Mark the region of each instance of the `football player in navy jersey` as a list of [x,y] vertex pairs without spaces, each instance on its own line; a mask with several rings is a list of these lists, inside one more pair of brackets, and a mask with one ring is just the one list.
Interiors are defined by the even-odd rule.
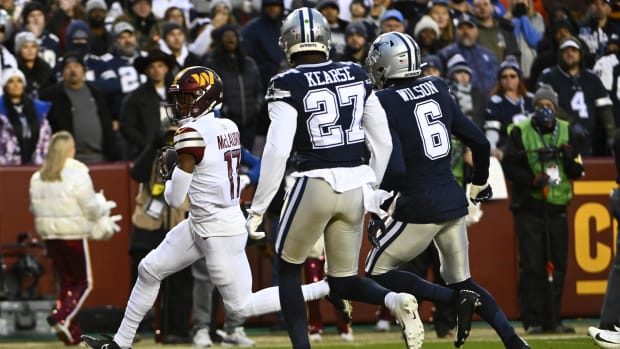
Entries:
[[[310,349],[306,310],[300,287],[302,265],[318,238],[324,235],[326,258],[328,262],[327,279],[333,296],[380,305],[385,304],[394,314],[403,328],[403,336],[409,349],[421,348],[424,330],[417,311],[418,304],[414,296],[406,293],[395,293],[366,278],[358,276],[358,259],[362,238],[364,212],[379,210],[378,204],[388,193],[373,190],[381,180],[388,162],[392,146],[384,110],[380,105],[361,66],[353,63],[328,61],[331,42],[331,33],[326,19],[316,10],[303,7],[292,12],[284,21],[281,30],[280,45],[293,68],[271,78],[266,97],[271,121],[261,164],[261,174],[246,224],[249,233],[253,234],[262,222],[262,217],[277,191],[284,174],[287,160],[292,152],[297,160],[295,170],[291,175],[296,181],[289,191],[283,209],[275,248],[278,256],[281,306],[293,349]],[[370,165],[364,164],[363,155],[365,142],[370,150]]]
[[[398,291],[410,291],[414,280],[410,274],[395,269],[404,262],[413,259],[433,241],[439,249],[441,265],[441,275],[451,289],[470,289],[480,294],[481,305],[475,311],[492,326],[500,336],[506,348],[530,348],[526,342],[516,334],[514,329],[490,293],[475,282],[470,276],[466,227],[467,199],[451,171],[451,151],[450,134],[454,135],[472,150],[474,166],[469,197],[475,204],[491,199],[492,191],[487,181],[489,164],[490,146],[481,130],[460,111],[445,82],[434,76],[420,77],[420,50],[416,42],[407,34],[391,32],[380,35],[371,46],[366,65],[372,81],[379,90],[376,95],[385,110],[392,133],[393,151],[381,188],[399,192],[393,213],[385,223],[386,229],[378,236],[379,242],[370,252],[366,261],[366,273],[381,284]],[[463,343],[457,338],[455,345],[459,346]],[[414,294],[419,295],[422,290],[415,290]]]

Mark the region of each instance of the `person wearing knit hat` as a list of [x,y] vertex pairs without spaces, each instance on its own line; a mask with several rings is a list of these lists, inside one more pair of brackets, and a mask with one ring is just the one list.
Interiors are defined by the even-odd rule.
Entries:
[[430,54],[423,57],[423,62],[421,65],[422,72],[422,76],[426,76],[431,75],[439,77],[443,77],[443,68],[440,57]]
[[338,0],[320,0],[314,8],[321,13],[327,21],[331,30],[331,44],[330,57],[344,54],[346,43],[346,33],[345,35],[346,28],[349,22],[340,18],[340,8]]
[[180,67],[196,66],[204,64],[203,63],[200,57],[188,49],[186,34],[182,26],[176,22],[167,22],[162,28],[162,37],[159,42],[159,47],[161,51],[174,57],[178,65],[171,70],[172,75],[175,75],[180,69]]
[[25,31],[17,34],[15,37],[14,49],[17,55],[19,55],[19,52],[26,43],[34,43],[38,48],[39,44],[39,41],[32,32]]
[[417,23],[414,29],[414,38],[418,44],[421,50],[423,55],[428,54],[435,54],[439,48],[439,42],[440,32],[439,27],[435,21],[428,15],[423,15]]
[[510,55],[505,58],[505,59],[500,65],[500,67],[498,71],[498,82],[500,79],[500,77],[505,69],[512,69],[518,75],[519,79],[522,79],[522,72],[519,65],[517,58],[514,56]]
[[61,54],[59,40],[57,36],[46,29],[47,24],[46,21],[46,9],[42,4],[36,1],[31,1],[25,4],[21,14],[21,20],[23,24],[22,30],[30,32],[34,34],[39,39],[40,45],[39,49],[40,55],[51,68],[55,67],[58,58]]
[[472,70],[462,54],[458,53],[448,59],[446,66],[447,70],[445,77],[456,100],[462,112],[476,124],[480,127],[482,126],[482,110],[486,99],[479,89],[472,84]]
[[0,90],[2,95],[0,99],[0,144],[4,144],[0,149],[0,165],[12,165],[41,164],[46,155],[48,145],[52,132],[46,114],[50,108],[50,103],[31,98],[25,93],[26,79],[22,71],[15,68],[9,68],[3,70],[0,76]]
[[543,106],[549,107],[557,111],[558,105],[558,97],[557,93],[553,90],[552,86],[548,84],[542,84],[536,91],[534,95],[533,102],[534,107],[538,107]]
[[368,33],[367,35],[366,27],[363,22],[351,22],[346,28],[346,45],[343,53],[339,55],[334,55],[333,60],[336,61],[351,61],[363,65],[367,57],[369,46]]
[[39,56],[40,48],[39,39],[31,32],[25,31],[17,34],[15,38],[15,53],[19,69],[26,75],[26,93],[30,96],[36,96],[39,89],[43,88],[51,84],[55,81],[53,70],[45,60]]
[[584,157],[597,156],[606,156],[610,154],[610,149],[616,129],[613,112],[613,105],[608,93],[600,79],[595,73],[585,68],[583,57],[584,51],[581,42],[578,38],[570,36],[560,42],[558,48],[558,64],[544,71],[538,80],[539,85],[545,83],[551,85],[558,95],[558,107],[568,114],[568,118],[571,122],[572,131],[577,135],[578,150]]
[[113,34],[109,32],[105,25],[108,8],[106,2],[103,0],[88,0],[86,6],[87,20],[91,34],[90,53],[99,56],[101,56],[109,52],[113,44],[114,40]]
[[461,54],[456,54],[450,58],[446,64],[447,70],[446,78],[454,80],[456,73],[464,72],[468,73],[471,79],[472,71],[469,65]]

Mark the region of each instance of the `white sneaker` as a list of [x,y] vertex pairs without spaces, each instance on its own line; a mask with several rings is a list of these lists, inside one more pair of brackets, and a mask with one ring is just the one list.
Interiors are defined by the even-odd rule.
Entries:
[[199,347],[209,347],[213,346],[213,343],[210,337],[209,332],[209,328],[202,328],[197,331],[193,337],[193,342],[194,346]]
[[408,349],[420,349],[422,346],[424,338],[424,328],[418,312],[418,304],[415,297],[407,293],[398,293],[395,309],[390,309],[397,320],[401,327],[406,344]]
[[253,347],[257,344],[249,338],[248,338],[244,331],[244,327],[236,327],[233,333],[229,334],[222,330],[218,329],[216,333],[222,337],[222,346],[229,347],[233,346],[238,347]]
[[353,331],[349,326],[348,331],[349,332],[344,332],[340,333],[340,339],[346,342],[353,342],[354,340]]
[[589,327],[588,330],[589,335],[593,338],[594,341],[599,347],[609,349],[615,349],[620,348],[620,332],[599,329],[595,327]]
[[389,332],[390,330],[390,321],[382,319],[381,319],[379,320],[378,320],[375,326],[375,331],[380,332]]
[[311,342],[320,342],[322,339],[322,335],[320,333],[316,332],[317,333],[313,333],[309,334],[309,338]]

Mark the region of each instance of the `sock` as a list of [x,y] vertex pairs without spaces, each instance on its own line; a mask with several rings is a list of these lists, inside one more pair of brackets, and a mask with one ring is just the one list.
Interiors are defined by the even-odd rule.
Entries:
[[280,284],[279,288],[280,302],[282,306],[282,313],[287,324],[287,328],[293,349],[310,349],[309,339],[307,333],[307,316],[305,304],[301,288],[301,265],[291,264],[279,258],[278,264]]
[[138,277],[130,295],[122,322],[113,339],[121,348],[131,348],[138,327],[146,314],[153,306],[158,295],[161,281],[155,278],[140,266]]
[[430,282],[413,273],[399,270],[392,270],[388,272],[380,275],[371,275],[370,277],[387,288],[396,292],[406,292],[415,295],[419,303],[423,300],[427,300],[449,304],[456,293],[454,290]]
[[480,301],[482,305],[476,309],[476,312],[488,323],[493,327],[504,343],[508,343],[511,338],[516,335],[514,328],[509,322],[504,312],[500,309],[492,295],[485,289],[480,286],[471,278],[470,278],[462,282],[448,286],[456,290],[467,289],[476,292],[480,295]]
[[[261,315],[280,311],[281,309],[280,294],[278,286],[262,289],[252,294],[249,317]],[[304,302],[321,299],[329,294],[330,290],[327,280],[322,280],[318,282],[307,284],[301,286]]]
[[355,276],[343,277],[336,277],[328,276],[327,280],[328,280],[331,292],[336,297],[353,301],[358,301],[371,304],[379,305],[383,305],[385,296],[390,291],[369,278],[365,278],[354,275]]
[[384,298],[384,304],[392,313],[396,307],[397,295],[399,295],[395,292],[389,292]]

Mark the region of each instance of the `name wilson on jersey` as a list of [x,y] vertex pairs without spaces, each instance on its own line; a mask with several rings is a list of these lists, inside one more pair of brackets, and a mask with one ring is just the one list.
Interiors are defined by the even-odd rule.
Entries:
[[239,132],[234,132],[222,135],[218,135],[217,138],[218,149],[228,148],[238,146],[240,145],[240,136]]
[[308,82],[309,87],[313,87],[336,83],[351,81],[355,80],[355,77],[351,75],[350,71],[350,67],[342,67],[340,68],[332,69],[325,71],[314,71],[303,73]]
[[404,88],[396,90],[396,91],[403,100],[404,101],[408,101],[423,98],[440,92],[438,90],[432,81],[428,81],[415,86],[411,88]]

